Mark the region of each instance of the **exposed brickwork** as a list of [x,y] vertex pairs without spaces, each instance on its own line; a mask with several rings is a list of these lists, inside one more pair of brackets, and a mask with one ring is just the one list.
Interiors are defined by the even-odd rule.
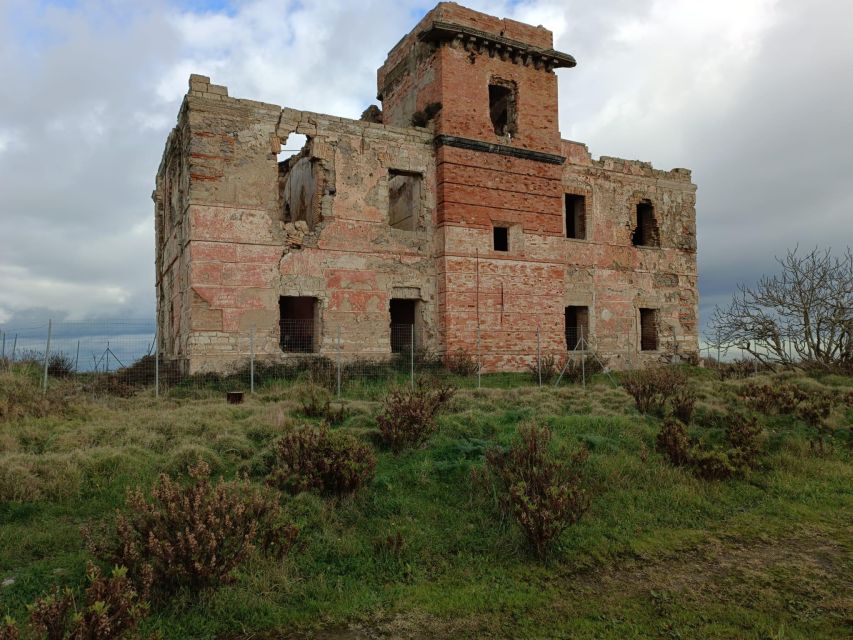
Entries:
[[[194,74],[158,171],[156,192],[158,317],[163,351],[179,359],[191,371],[224,369],[245,359],[251,330],[259,357],[280,358],[279,296],[316,298],[317,309],[316,350],[335,353],[339,335],[344,356],[385,356],[391,352],[389,305],[391,298],[416,299],[418,342],[438,352],[482,349],[488,368],[520,368],[536,353],[535,327],[540,326],[543,352],[566,351],[564,312],[567,306],[589,307],[589,340],[618,367],[658,358],[660,353],[639,351],[639,308],[657,309],[660,348],[691,358],[697,351],[695,189],[688,170],[658,171],[647,163],[604,157],[595,161],[582,144],[559,139],[555,66],[573,66],[571,57],[554,51],[549,30],[488,16],[451,3],[440,3],[392,51],[377,75],[385,125],[305,112],[227,96],[227,89]],[[416,222],[392,229],[389,216],[389,174],[415,175],[419,182],[405,192],[419,199]],[[632,242],[640,201],[651,205],[659,247],[637,247]],[[566,238],[565,194],[585,196],[584,239]],[[490,103],[489,85],[513,88],[508,124],[496,133],[495,112],[502,104]],[[306,134],[310,140],[299,156],[279,165],[277,154],[291,133]],[[508,251],[493,248],[494,226],[507,227]],[[412,126],[412,117],[430,113],[426,128]],[[396,202],[394,216],[405,217]]]

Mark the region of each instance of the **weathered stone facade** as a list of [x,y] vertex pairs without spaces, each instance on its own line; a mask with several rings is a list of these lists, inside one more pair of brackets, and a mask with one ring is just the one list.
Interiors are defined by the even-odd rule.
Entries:
[[[158,323],[161,352],[180,360],[188,371],[222,370],[246,360],[251,335],[259,358],[280,359],[295,351],[385,358],[392,351],[391,321],[414,324],[416,343],[437,353],[482,352],[486,369],[523,368],[537,351],[537,326],[542,353],[563,353],[576,346],[578,334],[619,368],[661,358],[662,352],[693,359],[698,351],[695,190],[688,170],[659,171],[646,163],[606,157],[594,161],[584,145],[559,139],[555,67],[574,67],[574,58],[553,50],[551,31],[481,14],[452,3],[440,3],[392,50],[377,77],[383,108],[380,124],[375,109],[358,121],[229,97],[226,89],[194,74],[158,171],[156,193]],[[280,163],[277,156],[291,133],[305,134],[309,140],[300,154]],[[288,328],[291,315],[308,330]]]

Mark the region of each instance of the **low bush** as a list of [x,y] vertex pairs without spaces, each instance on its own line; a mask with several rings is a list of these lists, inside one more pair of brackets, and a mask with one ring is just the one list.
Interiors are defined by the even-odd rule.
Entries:
[[666,456],[674,466],[684,466],[690,462],[690,441],[685,425],[677,419],[667,419],[664,424],[656,439],[656,446],[658,451]]
[[538,361],[535,359],[527,365],[528,372],[533,382],[537,384],[540,380],[544,384],[551,383],[560,373],[562,366],[558,358],[553,354],[549,354],[541,357]]
[[622,386],[634,399],[638,410],[642,413],[662,413],[668,400],[687,385],[687,377],[683,370],[670,366],[655,366],[648,368],[625,372],[621,377]]
[[715,372],[718,378],[722,381],[734,379],[744,379],[761,372],[765,372],[771,370],[768,366],[751,359],[741,358],[727,362],[719,362],[715,360],[710,360],[707,366]]
[[722,480],[730,478],[735,474],[736,470],[727,453],[723,451],[714,449],[710,450],[695,447],[691,450],[690,457],[693,472],[699,477],[708,480]]
[[7,616],[0,623],[0,640],[19,640],[20,634],[17,624],[11,617]]
[[75,361],[71,356],[62,352],[53,352],[48,357],[48,375],[52,377],[64,378],[69,377],[75,372]]
[[670,399],[670,405],[674,416],[684,424],[690,424],[693,415],[697,399],[696,392],[688,386],[683,386],[675,391]]
[[375,473],[376,457],[371,447],[350,434],[339,431],[331,431],[326,427],[302,426],[292,430],[277,441],[274,448],[275,458],[272,470],[267,479],[267,484],[295,494],[304,491],[315,491],[320,493],[339,495],[353,493],[369,482]]
[[835,406],[841,398],[828,391],[814,392],[796,407],[796,415],[817,432],[811,442],[812,447],[824,453],[826,446],[826,442],[832,432],[828,427],[826,421]]
[[415,447],[427,441],[437,428],[436,415],[452,398],[456,388],[446,383],[434,380],[429,381],[421,380],[415,389],[407,386],[397,386],[392,388],[384,399],[381,411],[377,419],[380,440],[386,446],[394,451],[400,451],[408,447]]
[[296,385],[293,390],[294,395],[300,404],[302,413],[308,418],[321,418],[331,425],[335,425],[343,423],[349,413],[343,403],[333,406],[331,393],[325,387],[312,383]]
[[[89,564],[87,568],[87,577],[89,584],[80,598],[71,588],[60,589],[56,586],[49,595],[39,598],[29,607],[30,615],[26,637],[41,638],[48,640],[108,640],[125,637],[136,629],[139,623],[148,613],[147,597],[151,582],[151,575],[146,575],[138,585],[131,582],[124,567],[116,567],[109,576],[104,576],[95,565]],[[14,622],[7,618],[0,628],[0,640],[17,640],[21,634]]]
[[808,398],[808,393],[798,386],[790,383],[774,384],[745,384],[738,392],[743,397],[749,407],[767,415],[778,414],[782,415],[795,412],[798,405]]
[[170,593],[184,586],[194,590],[215,587],[230,580],[234,570],[247,559],[258,545],[267,551],[284,552],[290,547],[297,533],[296,527],[279,522],[280,510],[277,499],[253,487],[245,480],[212,484],[208,464],[201,462],[190,469],[190,483],[182,486],[163,473],[152,489],[150,501],[139,488],[128,493],[125,511],[117,515],[114,535],[98,541],[90,530],[85,532],[90,549],[105,561],[128,567],[130,575],[138,585],[147,575],[151,577],[155,589],[164,593]]
[[726,448],[710,448],[691,442],[685,425],[674,418],[666,419],[656,439],[657,449],[675,466],[689,467],[694,474],[704,479],[713,480],[726,479],[738,474],[743,474],[758,466],[758,460],[761,450],[761,440],[762,430],[755,416],[741,413],[727,414],[725,421],[725,428]]
[[445,366],[448,371],[460,376],[471,376],[476,374],[479,369],[479,365],[476,359],[470,354],[460,347],[454,352],[448,354],[445,359]]
[[[593,352],[589,352],[582,357],[579,353],[569,357],[568,362],[561,368],[562,374],[562,381],[569,383],[576,384],[581,383],[584,378],[588,379],[594,375],[603,372],[607,362],[606,358]],[[559,377],[560,370],[556,373]]]
[[504,508],[514,516],[535,554],[542,560],[563,530],[576,522],[589,507],[589,498],[581,485],[583,466],[588,456],[586,448],[566,457],[554,455],[550,448],[551,432],[546,426],[531,423],[519,427],[517,438],[507,450],[491,449],[486,452],[486,467]]
[[739,413],[733,413],[729,415],[726,430],[726,439],[730,449],[728,455],[730,461],[737,467],[741,469],[749,469],[757,467],[757,460],[760,453],[762,429],[755,416]]

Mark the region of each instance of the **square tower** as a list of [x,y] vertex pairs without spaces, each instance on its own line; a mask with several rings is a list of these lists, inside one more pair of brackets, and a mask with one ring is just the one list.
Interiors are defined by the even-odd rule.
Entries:
[[536,348],[528,342],[537,326],[550,326],[545,334],[559,340],[563,270],[545,265],[560,261],[542,253],[542,236],[563,236],[562,145],[558,128],[558,95],[555,68],[576,66],[572,56],[553,50],[553,34],[547,29],[487,15],[450,3],[440,3],[392,50],[378,74],[379,97],[383,102],[383,122],[397,126],[428,125],[434,130],[436,151],[436,222],[440,244],[437,248],[439,326],[447,351],[478,349],[493,355],[492,366],[512,365],[513,353]]

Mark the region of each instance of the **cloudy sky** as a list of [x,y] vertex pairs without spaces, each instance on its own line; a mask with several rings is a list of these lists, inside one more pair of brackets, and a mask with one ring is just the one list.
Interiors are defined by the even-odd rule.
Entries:
[[[433,4],[412,0],[245,0],[101,0],[0,0],[0,322],[9,326],[45,318],[149,318],[154,311],[153,212],[150,196],[161,152],[192,72],[208,75],[236,96],[356,118],[375,97],[375,72],[389,50]],[[703,322],[715,304],[726,302],[737,281],[751,281],[773,267],[773,257],[794,244],[842,247],[853,238],[853,1],[842,0],[466,0],[468,6],[552,29],[556,47],[577,57],[576,69],[560,70],[560,126],[563,137],[587,142],[593,154],[650,160],[657,168],[690,167],[699,188],[697,209]]]

